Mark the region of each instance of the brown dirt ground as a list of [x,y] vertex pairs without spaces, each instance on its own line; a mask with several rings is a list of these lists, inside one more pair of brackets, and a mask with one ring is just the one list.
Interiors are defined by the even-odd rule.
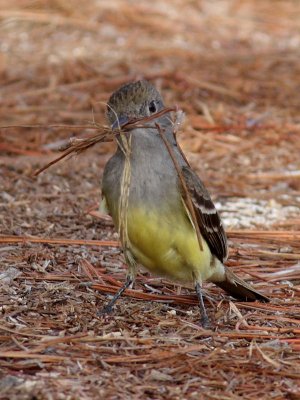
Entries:
[[[0,5],[0,225],[0,399],[279,399],[299,399],[300,308],[299,304],[300,278],[300,148],[299,89],[300,3],[296,1],[248,0],[217,1],[93,1],[1,0]],[[119,247],[108,241],[117,241],[111,222],[97,215],[100,192],[99,183],[105,162],[113,149],[111,145],[99,145],[82,155],[54,166],[36,178],[31,177],[34,171],[58,155],[60,147],[72,136],[84,137],[93,132],[93,121],[104,123],[104,104],[113,90],[123,83],[141,77],[149,78],[162,92],[169,106],[176,104],[186,112],[186,120],[179,138],[185,153],[208,187],[224,218],[230,241],[229,266],[272,299],[270,304],[236,302],[212,285],[206,285],[207,308],[214,325],[212,330],[201,329],[195,295],[191,290],[141,272],[135,288],[117,304],[114,315],[97,318],[96,313],[124,281],[126,270]]]

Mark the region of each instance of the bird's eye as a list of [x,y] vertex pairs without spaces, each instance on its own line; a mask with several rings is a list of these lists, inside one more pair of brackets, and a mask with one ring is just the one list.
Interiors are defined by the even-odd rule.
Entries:
[[155,113],[157,110],[155,101],[151,101],[149,105],[149,109],[150,113]]

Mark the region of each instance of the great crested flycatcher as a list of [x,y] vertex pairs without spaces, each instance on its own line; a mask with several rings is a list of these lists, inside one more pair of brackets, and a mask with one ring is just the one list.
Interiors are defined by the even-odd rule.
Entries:
[[[134,282],[136,271],[136,266],[140,264],[153,273],[180,282],[194,284],[198,296],[203,326],[207,324],[208,320],[201,293],[202,282],[207,281],[215,283],[237,299],[252,301],[258,300],[267,301],[270,300],[238,277],[223,264],[227,257],[228,252],[226,235],[218,213],[205,186],[187,162],[177,142],[170,114],[166,113],[125,133],[120,132],[117,136],[118,147],[115,153],[106,164],[102,182],[102,191],[103,201],[112,217],[116,228],[120,230],[121,218],[125,218],[126,243],[122,243],[129,270],[126,282],[104,310],[108,313],[122,292]],[[123,86],[111,95],[108,103],[107,116],[112,129],[120,128],[130,121],[150,116],[164,109],[164,104],[161,96],[154,86],[145,80],[140,80]],[[182,182],[161,132],[163,132],[175,158],[192,204],[195,219],[192,219],[183,193]],[[124,190],[124,175],[128,169],[125,165],[129,165],[129,179],[127,183],[127,190]],[[125,135],[130,148],[126,154],[121,135]],[[122,205],[126,204],[126,213],[122,215]],[[201,238],[196,233],[195,222],[198,226]]]

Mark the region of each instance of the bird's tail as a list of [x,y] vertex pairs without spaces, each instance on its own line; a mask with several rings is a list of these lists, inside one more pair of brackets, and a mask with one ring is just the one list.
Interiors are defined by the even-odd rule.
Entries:
[[250,285],[241,279],[226,267],[225,268],[225,279],[221,282],[213,282],[234,297],[240,300],[245,301],[254,301],[258,300],[264,302],[268,302],[271,300],[256,290]]

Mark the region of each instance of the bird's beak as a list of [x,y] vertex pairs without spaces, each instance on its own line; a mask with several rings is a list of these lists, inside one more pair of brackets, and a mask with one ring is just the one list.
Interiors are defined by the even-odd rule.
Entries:
[[129,120],[128,117],[124,116],[121,116],[117,118],[111,126],[112,131],[113,130],[121,128],[123,126],[128,123]]

